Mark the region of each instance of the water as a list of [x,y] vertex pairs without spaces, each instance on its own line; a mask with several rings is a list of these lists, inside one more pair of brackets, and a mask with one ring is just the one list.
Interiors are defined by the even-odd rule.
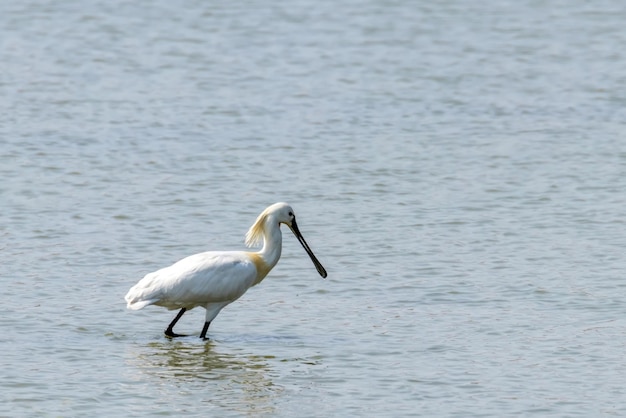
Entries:
[[[0,279],[2,284],[0,416],[390,416],[559,416],[621,416],[626,414],[626,305],[624,301],[626,182],[625,6],[612,1],[428,2],[254,2],[41,1],[3,2],[0,9]],[[281,199],[294,205],[303,234],[330,274],[322,281],[295,239],[286,233],[282,260],[266,280],[220,314],[209,329],[209,343],[193,337],[170,341],[161,333],[174,314],[153,306],[137,312],[126,311],[123,296],[141,276],[193,253],[213,249],[243,249],[243,234],[264,207]],[[205,313],[194,309],[180,321],[178,330],[198,335]]]

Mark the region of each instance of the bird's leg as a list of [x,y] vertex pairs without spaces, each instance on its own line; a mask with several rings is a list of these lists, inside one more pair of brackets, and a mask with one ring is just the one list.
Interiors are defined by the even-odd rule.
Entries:
[[186,308],[182,308],[179,312],[169,325],[165,331],[165,335],[171,338],[179,337],[186,336],[184,335],[177,334],[173,332],[173,328],[174,326],[187,310]]
[[203,327],[202,331],[200,335],[200,339],[201,338],[205,340],[209,339],[205,337],[210,324],[210,321],[207,322],[206,321]]

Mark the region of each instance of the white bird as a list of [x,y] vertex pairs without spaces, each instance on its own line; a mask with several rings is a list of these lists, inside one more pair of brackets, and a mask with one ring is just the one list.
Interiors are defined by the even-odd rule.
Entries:
[[211,322],[224,307],[241,297],[249,288],[260,283],[277,263],[281,255],[282,239],[280,224],[286,224],[292,231],[307,252],[321,276],[326,279],[327,272],[315,256],[301,234],[297,225],[293,210],[287,203],[276,203],[265,209],[258,217],[247,233],[245,242],[248,247],[263,242],[262,248],[259,252],[239,251],[217,251],[205,252],[189,256],[170,266],[148,274],[129,290],[125,297],[128,309],[137,310],[149,305],[163,306],[169,310],[181,309],[165,331],[165,335],[172,338],[182,336],[173,332],[173,327],[186,311],[202,305],[206,310],[205,323],[199,338],[206,339],[206,333]]

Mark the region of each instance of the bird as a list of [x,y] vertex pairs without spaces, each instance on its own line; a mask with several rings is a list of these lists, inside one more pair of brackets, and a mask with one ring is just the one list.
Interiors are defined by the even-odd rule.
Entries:
[[206,309],[205,320],[200,336],[204,341],[211,323],[222,309],[239,298],[250,288],[260,283],[278,262],[281,255],[282,239],[281,224],[285,224],[293,233],[309,256],[321,277],[326,278],[327,272],[311,250],[300,231],[292,207],[286,203],[281,202],[271,205],[263,210],[246,233],[245,243],[249,248],[262,243],[262,248],[258,251],[208,251],[189,256],[169,266],[147,274],[129,290],[125,297],[128,309],[138,310],[150,305],[154,305],[179,311],[164,332],[167,337],[173,338],[186,336],[174,332],[173,328],[185,312],[199,306]]

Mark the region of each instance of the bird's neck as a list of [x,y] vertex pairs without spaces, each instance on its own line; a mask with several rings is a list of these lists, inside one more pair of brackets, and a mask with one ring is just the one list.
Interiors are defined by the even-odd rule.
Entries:
[[257,270],[257,276],[253,284],[255,285],[261,282],[276,264],[280,258],[282,246],[282,234],[279,225],[273,217],[269,217],[265,222],[263,229],[263,246],[261,251],[249,253],[251,259],[255,265]]
[[264,232],[262,249],[258,252],[248,253],[251,259],[255,265],[257,270],[257,276],[253,284],[256,285],[262,281],[267,275],[271,269],[275,266],[279,259],[281,254],[282,240],[282,235],[278,224],[271,227],[267,224]]
[[280,258],[282,249],[282,234],[278,224],[269,224],[276,221],[268,219],[264,232],[262,249],[257,253],[267,265],[269,269],[273,268]]

